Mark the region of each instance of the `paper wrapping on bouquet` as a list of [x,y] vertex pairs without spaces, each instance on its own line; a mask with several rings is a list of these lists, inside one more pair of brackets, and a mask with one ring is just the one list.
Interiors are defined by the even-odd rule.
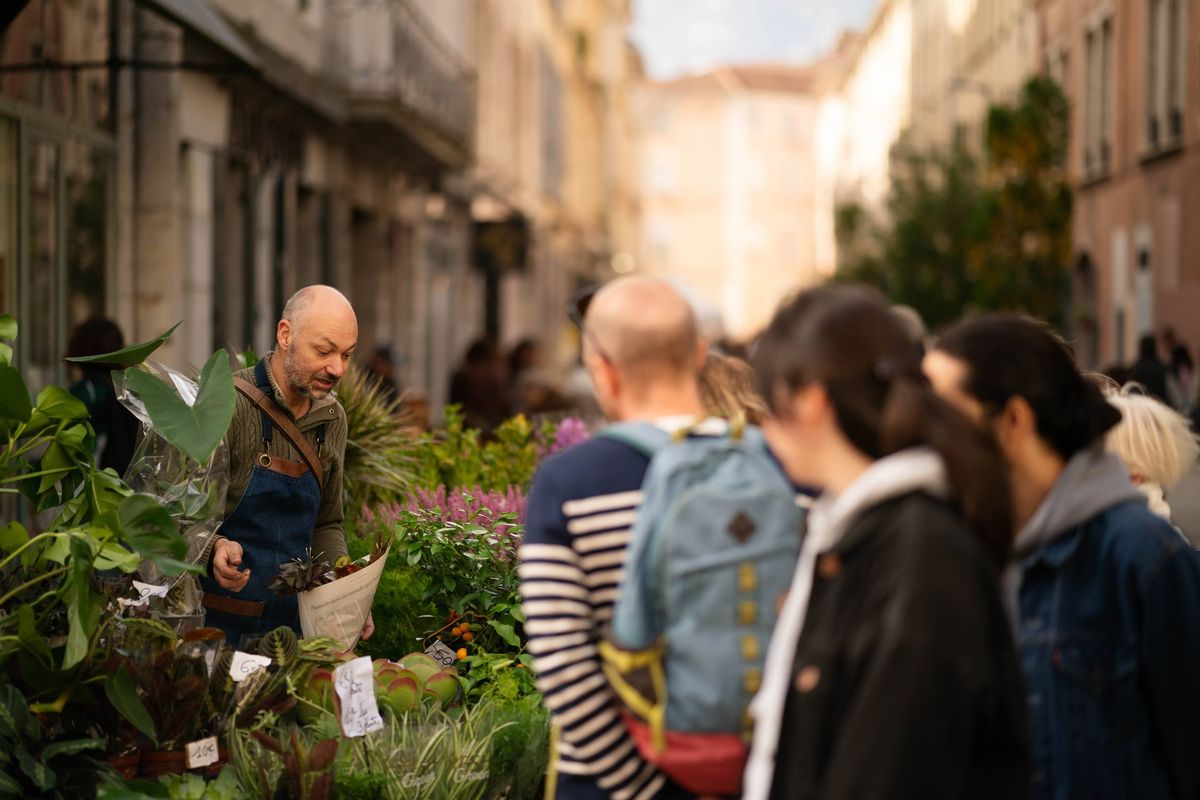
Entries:
[[377,560],[357,571],[332,582],[298,594],[299,613],[302,631],[305,637],[326,636],[341,642],[346,651],[353,649],[358,641],[364,624],[371,610],[376,590],[386,563],[389,548]]

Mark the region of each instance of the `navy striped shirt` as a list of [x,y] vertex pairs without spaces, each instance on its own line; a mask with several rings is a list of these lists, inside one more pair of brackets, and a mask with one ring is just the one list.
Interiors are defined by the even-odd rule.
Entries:
[[641,487],[649,459],[619,441],[598,437],[546,459],[536,475],[528,497],[525,541],[520,552],[521,589],[529,652],[533,655],[538,684],[555,723],[558,772],[589,777],[615,800],[648,800],[664,789],[665,777],[641,757],[618,716],[617,705],[603,676],[596,646],[602,630],[610,621],[622,577],[630,531],[642,499]]

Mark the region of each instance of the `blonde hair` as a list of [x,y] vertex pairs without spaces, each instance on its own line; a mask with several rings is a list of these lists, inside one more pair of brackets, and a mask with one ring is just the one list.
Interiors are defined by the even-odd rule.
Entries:
[[743,360],[709,351],[700,374],[700,387],[702,403],[707,414],[728,419],[741,416],[754,425],[760,422],[767,410],[766,404],[754,389],[754,374],[752,368]]
[[1143,393],[1136,384],[1129,384],[1119,391],[1109,391],[1107,400],[1121,412],[1121,422],[1108,433],[1107,448],[1121,457],[1132,474],[1143,481],[1155,482],[1167,490],[1179,482],[1191,469],[1200,454],[1200,446],[1186,418],[1165,404]]

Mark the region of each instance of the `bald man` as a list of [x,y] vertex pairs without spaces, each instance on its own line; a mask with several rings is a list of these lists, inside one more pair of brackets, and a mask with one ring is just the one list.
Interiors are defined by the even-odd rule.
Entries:
[[[243,637],[260,635],[282,625],[300,629],[295,595],[280,596],[267,587],[283,563],[311,555],[330,565],[347,552],[344,535],[341,483],[347,431],[345,412],[332,394],[358,345],[357,318],[348,300],[334,288],[320,285],[302,288],[287,303],[277,327],[276,349],[266,354],[257,366],[236,373],[237,402],[233,421],[226,437],[230,459],[230,479],[223,522],[209,552],[209,574],[202,579],[207,624],[222,629],[231,645],[239,645]],[[368,638],[375,628],[369,616],[361,637]]]
[[[548,458],[538,471],[528,497],[526,534],[520,555],[521,588],[528,640],[540,691],[555,723],[557,757],[548,780],[556,798],[634,800],[686,796],[640,756],[624,728],[600,667],[596,647],[602,628],[609,623],[621,578],[632,523],[642,498],[640,490],[650,457],[619,439],[600,436]],[[608,284],[594,296],[583,323],[583,357],[602,410],[614,422],[649,421],[672,433],[704,416],[698,379],[705,352],[690,305],[668,284],[648,278],[626,278]]]

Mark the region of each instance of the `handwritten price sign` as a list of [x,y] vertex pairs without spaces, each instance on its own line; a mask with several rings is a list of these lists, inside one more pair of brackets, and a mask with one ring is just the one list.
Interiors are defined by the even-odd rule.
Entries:
[[383,728],[384,724],[379,712],[374,691],[374,679],[371,659],[367,655],[347,662],[336,668],[334,672],[334,688],[340,701],[341,711],[341,728],[347,737],[359,737]]
[[272,660],[268,657],[250,654],[240,651],[236,651],[233,657],[230,670],[231,679],[235,682],[240,682],[253,673],[270,665]]
[[140,597],[136,600],[131,600],[122,598],[118,600],[119,604],[123,606],[139,606],[146,605],[149,601],[151,597],[167,597],[169,587],[166,585],[157,585],[149,584],[134,580],[132,584]]
[[445,667],[454,666],[456,659],[455,652],[439,639],[434,641],[429,647],[425,648],[424,652],[435,660],[440,666]]
[[219,756],[216,736],[189,743],[186,746],[186,768],[193,769],[208,766],[217,762]]

